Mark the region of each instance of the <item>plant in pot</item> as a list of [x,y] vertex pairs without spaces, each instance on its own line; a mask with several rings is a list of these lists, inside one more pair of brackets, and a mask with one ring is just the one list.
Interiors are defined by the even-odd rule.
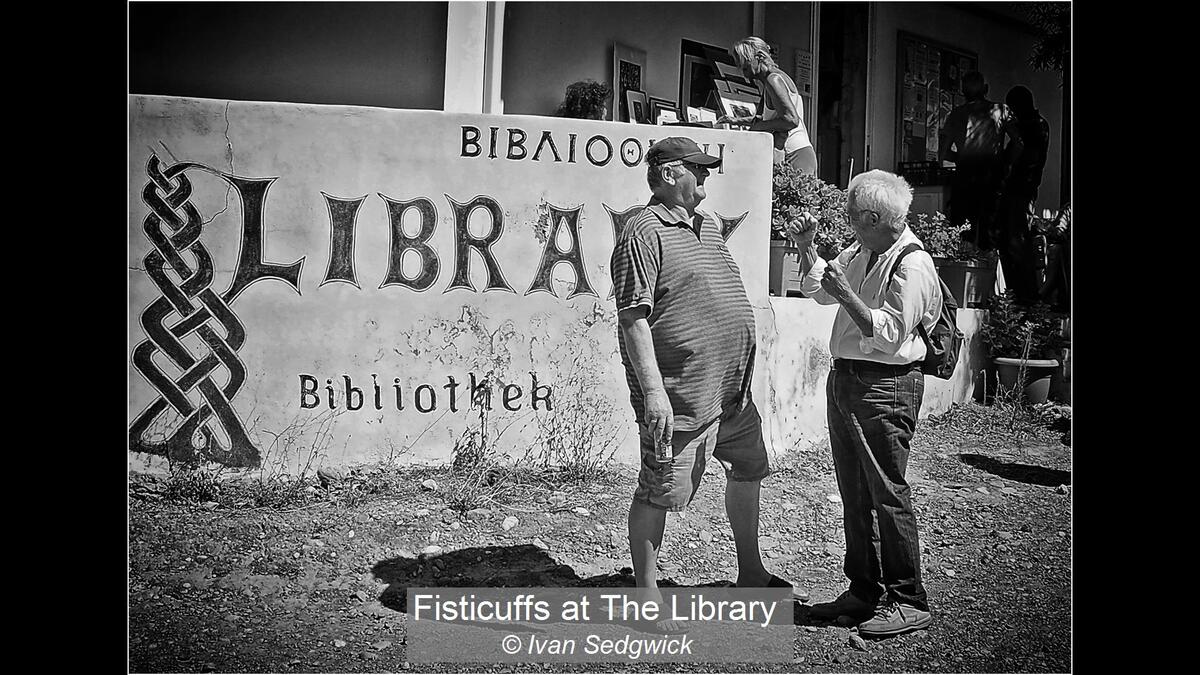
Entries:
[[845,191],[811,174],[800,171],[785,163],[774,164],[773,175],[771,223],[771,251],[769,289],[772,295],[785,296],[790,291],[798,293],[800,279],[798,275],[798,253],[786,236],[787,227],[806,211],[816,217],[819,223],[814,243],[820,256],[828,260],[836,256],[843,248],[854,240],[845,211],[847,197]]
[[910,214],[908,218],[909,227],[922,241],[927,252],[932,256],[939,275],[954,294],[959,307],[981,307],[987,302],[995,283],[996,258],[994,253],[982,252],[970,242],[963,239],[962,234],[970,228],[969,221],[954,227],[941,211],[933,214]]
[[981,338],[996,368],[1001,388],[1010,391],[1022,390],[1030,404],[1046,401],[1051,377],[1060,364],[1059,359],[1068,342],[1063,333],[1063,315],[1053,311],[1044,302],[1026,306],[1014,302],[1014,293],[1010,290],[995,296],[987,303],[988,317],[980,332]]

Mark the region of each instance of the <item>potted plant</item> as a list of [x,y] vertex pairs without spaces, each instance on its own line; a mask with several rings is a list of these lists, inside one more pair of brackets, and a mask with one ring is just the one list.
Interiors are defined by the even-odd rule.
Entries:
[[828,260],[834,257],[854,239],[845,211],[847,197],[845,191],[811,174],[800,171],[785,163],[774,164],[773,175],[771,225],[771,255],[769,263],[769,291],[772,295],[784,296],[791,292],[798,295],[800,282],[798,251],[786,236],[787,227],[806,211],[816,217],[819,223],[814,243],[820,256]]
[[955,228],[940,211],[933,214],[909,214],[909,226],[922,241],[927,252],[932,256],[939,275],[954,294],[959,307],[982,307],[991,296],[995,281],[996,261],[994,255],[983,254],[972,244],[962,239],[962,235],[970,226],[969,221]]
[[1001,387],[1010,391],[1022,389],[1029,403],[1039,403],[1046,400],[1052,375],[1059,366],[1062,349],[1069,344],[1063,333],[1063,315],[1052,311],[1048,305],[1039,302],[1028,306],[1016,304],[1012,290],[995,296],[987,303],[988,316],[980,331],[981,338],[995,366]]

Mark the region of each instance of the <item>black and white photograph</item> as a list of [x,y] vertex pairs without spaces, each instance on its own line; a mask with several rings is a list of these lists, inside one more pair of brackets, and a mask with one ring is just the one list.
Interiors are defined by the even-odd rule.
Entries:
[[648,96],[651,124],[662,124],[668,122],[678,122],[679,118],[677,104],[673,101],[662,97]]
[[131,673],[1074,673],[1076,664],[1073,388],[1072,2],[238,2],[131,1],[127,3],[126,220],[127,671]]
[[648,123],[649,113],[649,102],[646,93],[638,90],[629,89],[625,91],[627,107],[627,114],[630,122],[642,124]]
[[646,65],[646,52],[641,50],[618,43],[613,44],[613,75],[614,81],[613,90],[616,94],[615,105],[618,112],[611,119],[629,122],[636,121],[629,117],[627,91],[643,91]]

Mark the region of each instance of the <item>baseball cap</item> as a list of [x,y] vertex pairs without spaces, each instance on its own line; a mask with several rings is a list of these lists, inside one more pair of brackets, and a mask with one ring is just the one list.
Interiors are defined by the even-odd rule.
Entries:
[[669,137],[656,142],[646,152],[646,162],[651,165],[660,165],[675,161],[682,160],[708,167],[716,167],[721,164],[722,159],[706,154],[691,138],[681,137]]

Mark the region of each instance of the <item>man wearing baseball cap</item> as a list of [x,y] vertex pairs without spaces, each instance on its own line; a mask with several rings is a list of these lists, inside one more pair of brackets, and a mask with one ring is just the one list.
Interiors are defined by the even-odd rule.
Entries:
[[619,320],[618,339],[641,443],[641,468],[629,515],[629,535],[635,579],[639,587],[656,589],[656,565],[668,511],[683,512],[697,490],[709,453],[723,466],[727,478],[725,502],[737,549],[738,567],[737,587],[792,587],[765,569],[758,548],[759,486],[770,471],[758,412],[750,394],[756,339],[754,316],[738,268],[725,243],[717,219],[696,209],[706,195],[706,179],[722,163],[688,138],[672,137],[655,142],[646,152],[647,180],[653,195],[646,206],[619,234],[610,260]]

